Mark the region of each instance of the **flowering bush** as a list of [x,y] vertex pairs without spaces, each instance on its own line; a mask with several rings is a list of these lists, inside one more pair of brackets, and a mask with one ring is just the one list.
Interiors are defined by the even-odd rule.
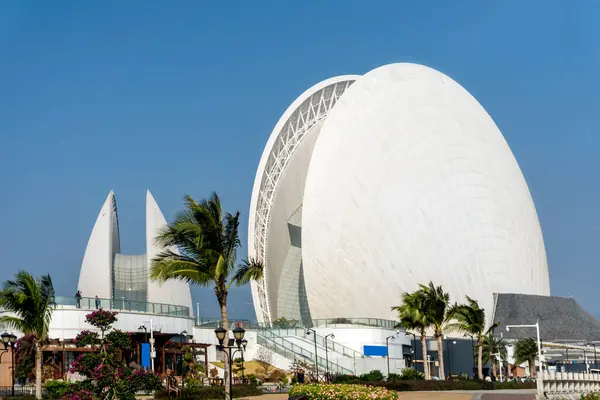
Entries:
[[35,336],[30,334],[29,335],[25,335],[18,339],[16,343],[15,358],[15,379],[23,384],[28,379],[33,380],[35,377],[35,373],[34,369],[35,365],[35,351],[34,344]]
[[94,395],[91,391],[87,390],[80,389],[80,390],[67,391],[63,397],[62,396],[62,400],[94,400]]
[[96,344],[99,342],[99,336],[97,332],[93,332],[88,330],[82,330],[74,339],[74,341],[77,347],[83,347],[87,345],[91,345]]
[[[103,334],[117,321],[116,312],[98,310],[86,315],[86,321],[102,331],[102,344],[101,351],[97,353],[86,353],[77,357],[70,367],[70,373],[78,373],[87,379],[70,386],[61,398],[67,400],[92,400],[93,398],[107,400],[135,400],[135,391],[154,391],[162,388],[162,380],[152,372],[148,372],[141,370],[133,370],[127,367],[120,354],[120,350],[130,348],[132,343],[128,334],[118,330],[114,330],[105,335]],[[77,337],[81,343],[95,339],[98,340],[98,335],[88,331],[83,331]]]
[[86,353],[78,356],[71,365],[69,371],[71,373],[78,373],[83,376],[90,378],[91,376],[91,371],[101,362],[101,358],[99,354],[95,353]]
[[110,346],[114,349],[129,349],[131,346],[131,340],[129,334],[125,333],[120,330],[113,330],[106,335],[106,339]]
[[131,384],[135,387],[135,391],[142,390],[148,391],[159,390],[163,387],[162,379],[152,371],[139,370],[135,370],[132,375],[130,379]]
[[397,400],[397,392],[380,387],[345,384],[307,384],[305,385],[294,385],[290,391],[289,396],[301,395],[305,395],[311,400]]
[[103,334],[112,327],[112,325],[117,321],[117,317],[118,313],[111,311],[107,311],[100,309],[86,315],[86,322],[95,327],[101,330]]

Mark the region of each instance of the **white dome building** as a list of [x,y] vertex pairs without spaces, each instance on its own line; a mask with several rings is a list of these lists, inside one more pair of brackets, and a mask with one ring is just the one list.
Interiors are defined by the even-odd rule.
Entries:
[[549,295],[549,279],[543,237],[533,201],[518,165],[499,129],[481,105],[461,86],[446,75],[425,66],[401,63],[382,66],[363,75],[341,76],[323,81],[303,93],[286,111],[273,130],[259,164],[251,201],[249,227],[249,255],[264,261],[266,268],[264,280],[251,284],[258,322],[271,322],[283,317],[308,323],[312,320],[331,318],[396,318],[390,307],[399,304],[403,293],[415,290],[419,284],[432,281],[450,293],[452,301],[463,302],[466,294],[477,299],[490,315],[493,309],[493,293],[516,293]]

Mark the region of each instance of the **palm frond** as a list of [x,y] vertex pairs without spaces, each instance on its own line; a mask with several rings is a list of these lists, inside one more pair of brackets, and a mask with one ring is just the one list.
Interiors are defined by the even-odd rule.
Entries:
[[256,281],[263,278],[264,270],[264,264],[256,259],[252,258],[243,261],[242,265],[239,266],[233,279],[232,278],[232,282],[235,282],[237,286],[241,286],[246,284],[252,281]]
[[0,307],[14,315],[3,316],[1,321],[27,334],[34,334],[39,340],[43,341],[47,336],[52,316],[52,312],[55,307],[55,296],[52,281],[49,275],[45,275],[36,280],[35,278],[25,271],[19,271],[16,275],[14,280],[10,280],[5,282],[3,289],[0,293]]
[[209,285],[213,278],[208,268],[200,266],[196,261],[187,259],[185,256],[180,256],[172,252],[168,251],[160,254],[153,262],[150,271],[150,278],[155,281],[162,282],[169,280],[178,280],[203,286]]

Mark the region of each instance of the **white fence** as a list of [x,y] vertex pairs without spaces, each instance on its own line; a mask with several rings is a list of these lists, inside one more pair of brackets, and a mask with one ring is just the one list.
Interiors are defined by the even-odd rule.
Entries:
[[600,392],[600,374],[588,373],[552,372],[544,371],[543,378],[543,391],[547,398],[556,399],[579,399],[582,393]]

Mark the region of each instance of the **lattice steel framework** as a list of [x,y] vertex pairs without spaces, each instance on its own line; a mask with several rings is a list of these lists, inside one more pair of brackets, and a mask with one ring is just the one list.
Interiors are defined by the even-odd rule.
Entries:
[[[344,92],[356,79],[335,82],[317,91],[301,103],[293,112],[278,133],[267,160],[262,177],[255,213],[254,238],[255,257],[263,261],[266,271],[268,271],[268,261],[266,255],[268,239],[268,226],[270,218],[270,212],[276,188],[280,178],[296,148],[301,143],[307,132],[326,118],[329,112]],[[257,283],[257,289],[260,310],[263,316],[263,321],[271,324],[271,318],[267,286],[268,276],[265,272],[263,279]]]

